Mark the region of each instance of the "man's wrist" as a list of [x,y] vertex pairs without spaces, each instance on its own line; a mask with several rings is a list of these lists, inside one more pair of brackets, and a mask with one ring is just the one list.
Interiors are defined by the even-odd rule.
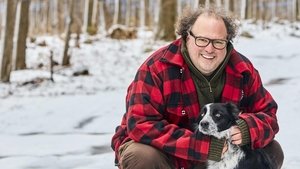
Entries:
[[242,143],[239,145],[242,146],[250,143],[251,141],[249,130],[247,123],[243,119],[239,119],[235,122],[237,122],[237,124],[241,131],[242,137]]
[[209,150],[208,159],[211,160],[216,161],[220,161],[222,156],[222,153],[224,146],[225,139],[218,139],[215,137],[211,137],[210,147]]

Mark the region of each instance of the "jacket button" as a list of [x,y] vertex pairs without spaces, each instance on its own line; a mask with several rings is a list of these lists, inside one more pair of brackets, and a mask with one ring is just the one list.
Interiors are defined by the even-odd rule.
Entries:
[[185,112],[187,111],[183,110],[181,111],[182,115],[185,115],[187,113]]

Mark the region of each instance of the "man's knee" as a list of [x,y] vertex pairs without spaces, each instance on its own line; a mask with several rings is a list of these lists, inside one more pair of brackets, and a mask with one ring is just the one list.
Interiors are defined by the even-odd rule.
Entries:
[[271,143],[264,148],[265,152],[270,156],[273,162],[275,162],[276,166],[277,169],[280,169],[282,166],[284,159],[284,154],[282,149],[279,143],[275,140],[274,139]]
[[122,169],[126,169],[128,168],[132,169],[137,168],[149,169],[160,168],[169,168],[168,165],[167,157],[165,155],[155,148],[151,146],[139,143],[133,142],[129,145],[128,145],[126,149],[122,152],[120,161],[121,167]]

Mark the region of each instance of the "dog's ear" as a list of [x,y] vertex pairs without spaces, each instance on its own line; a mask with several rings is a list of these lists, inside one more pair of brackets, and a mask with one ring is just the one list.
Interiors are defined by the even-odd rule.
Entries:
[[230,102],[226,103],[225,105],[228,111],[232,113],[235,118],[237,119],[240,112],[240,111],[236,105]]

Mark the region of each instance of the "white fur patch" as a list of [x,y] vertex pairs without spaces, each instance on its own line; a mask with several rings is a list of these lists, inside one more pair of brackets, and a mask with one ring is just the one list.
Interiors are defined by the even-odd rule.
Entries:
[[228,151],[224,154],[223,158],[219,162],[208,160],[208,169],[232,169],[236,168],[240,160],[244,158],[245,156],[244,152],[239,148],[235,145],[232,145],[229,141],[228,144]]

